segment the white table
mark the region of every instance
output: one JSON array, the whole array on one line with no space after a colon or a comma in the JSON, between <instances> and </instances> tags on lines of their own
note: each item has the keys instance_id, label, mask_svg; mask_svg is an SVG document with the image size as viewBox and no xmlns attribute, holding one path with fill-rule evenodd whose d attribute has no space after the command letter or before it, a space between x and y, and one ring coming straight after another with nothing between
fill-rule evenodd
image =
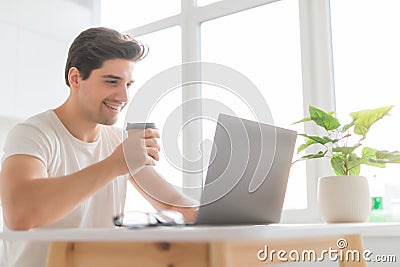
<instances>
[{"instance_id":1,"label":"white table","mask_svg":"<svg viewBox=\"0 0 400 267\"><path fill-rule=\"evenodd\" d=\"M168 266L172 267L187 266L250 266L282 263L275 253L273 261L269 258L265 261L260 260L265 254L259 252L268 246L268 252L281 250L288 253L293 250L300 252L307 250L314 250L317 256L321 255L322 251L331 248L338 250L337 240L341 238L346 240L347 245L342 251L356 250L363 254L362 236L400 236L400 224L392 223L358 224L279 224L247 226L198 226L176 227L157 227L138 229L73 229L39 230L0 233L0 239L36 241L48 241L52 242L48 260L48 267L81 266L91 267L114 266ZM354 266L367 266L363 259L359 261L339 261L339 266L347 267ZM287 253L285 259L290 259Z\"/></svg>"}]
</instances>

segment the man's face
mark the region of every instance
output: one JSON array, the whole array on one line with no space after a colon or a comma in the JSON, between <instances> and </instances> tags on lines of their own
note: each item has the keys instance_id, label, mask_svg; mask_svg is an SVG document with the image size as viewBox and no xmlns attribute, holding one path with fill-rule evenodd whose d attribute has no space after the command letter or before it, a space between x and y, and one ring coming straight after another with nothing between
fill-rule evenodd
<instances>
[{"instance_id":1,"label":"man's face","mask_svg":"<svg viewBox=\"0 0 400 267\"><path fill-rule=\"evenodd\" d=\"M125 107L129 100L129 87L134 83L133 75L133 71L135 63L131 61L123 59L114 59L105 61L102 67L92 71L88 79L84 80L80 80L81 85L78 93L79 95L79 106L81 109L83 116L89 121L107 125L111 125L115 123L121 110Z\"/></svg>"}]
</instances>

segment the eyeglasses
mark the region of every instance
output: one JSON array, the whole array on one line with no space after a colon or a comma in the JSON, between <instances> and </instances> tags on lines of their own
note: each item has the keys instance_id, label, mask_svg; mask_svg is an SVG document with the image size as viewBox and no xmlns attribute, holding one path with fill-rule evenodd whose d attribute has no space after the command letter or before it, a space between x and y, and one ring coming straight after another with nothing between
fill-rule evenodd
<instances>
[{"instance_id":1,"label":"eyeglasses","mask_svg":"<svg viewBox=\"0 0 400 267\"><path fill-rule=\"evenodd\" d=\"M165 226L178 225L186 225L182 214L176 211L168 210L162 210L155 212L149 212L131 211L115 216L113 220L115 226L120 227L135 228L139 228L151 226L157 226L161 225Z\"/></svg>"}]
</instances>

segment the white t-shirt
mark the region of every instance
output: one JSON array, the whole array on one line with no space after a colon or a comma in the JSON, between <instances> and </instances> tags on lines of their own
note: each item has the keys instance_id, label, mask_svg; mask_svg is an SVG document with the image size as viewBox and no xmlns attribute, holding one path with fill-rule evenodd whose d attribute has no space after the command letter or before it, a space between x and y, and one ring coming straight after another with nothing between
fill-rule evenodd
<instances>
[{"instance_id":1,"label":"white t-shirt","mask_svg":"<svg viewBox=\"0 0 400 267\"><path fill-rule=\"evenodd\" d=\"M64 126L53 111L49 110L34 116L14 127L7 136L2 163L8 156L19 154L31 155L41 160L47 170L49 178L63 176L76 172L109 156L123 140L123 131L113 126L101 126L100 136L95 142L91 143L84 142L74 137ZM94 195L82 203L67 216L56 222L46 226L34 229L59 228L106 228L113 227L112 217L122 211L125 202L126 190L128 176L121 176L109 183ZM49 243L43 242L3 241L3 267L45 267ZM5 225L3 230L8 231Z\"/></svg>"}]
</instances>

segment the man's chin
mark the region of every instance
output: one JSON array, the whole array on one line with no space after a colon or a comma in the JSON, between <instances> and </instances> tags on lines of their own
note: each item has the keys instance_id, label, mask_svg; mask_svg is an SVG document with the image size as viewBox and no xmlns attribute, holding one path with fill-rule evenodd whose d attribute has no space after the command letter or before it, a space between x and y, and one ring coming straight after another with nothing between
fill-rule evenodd
<instances>
[{"instance_id":1,"label":"man's chin","mask_svg":"<svg viewBox=\"0 0 400 267\"><path fill-rule=\"evenodd\" d=\"M105 119L99 120L98 123L104 125L110 126L115 124L117 122L118 118L119 117L114 117L116 118Z\"/></svg>"}]
</instances>

